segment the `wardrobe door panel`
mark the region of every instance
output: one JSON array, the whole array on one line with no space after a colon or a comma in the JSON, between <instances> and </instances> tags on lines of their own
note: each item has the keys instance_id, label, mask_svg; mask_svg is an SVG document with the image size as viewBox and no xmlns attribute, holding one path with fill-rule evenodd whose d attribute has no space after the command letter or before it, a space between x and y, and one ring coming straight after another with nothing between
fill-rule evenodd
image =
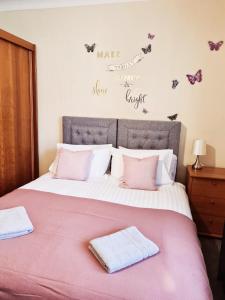
<instances>
[{"instance_id":1,"label":"wardrobe door panel","mask_svg":"<svg viewBox=\"0 0 225 300\"><path fill-rule=\"evenodd\" d=\"M34 141L35 137L34 124L33 77L32 54L31 50L22 47L8 41L0 39L0 121L0 194L6 193L34 179Z\"/></svg>"}]
</instances>

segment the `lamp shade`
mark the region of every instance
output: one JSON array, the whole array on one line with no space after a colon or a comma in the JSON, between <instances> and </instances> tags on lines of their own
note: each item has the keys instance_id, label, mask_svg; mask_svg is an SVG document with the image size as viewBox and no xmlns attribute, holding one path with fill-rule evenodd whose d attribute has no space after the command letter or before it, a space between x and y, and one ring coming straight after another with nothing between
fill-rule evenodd
<instances>
[{"instance_id":1,"label":"lamp shade","mask_svg":"<svg viewBox=\"0 0 225 300\"><path fill-rule=\"evenodd\" d=\"M196 155L206 155L206 144L205 140L201 139L197 139L194 141L193 150L193 154Z\"/></svg>"}]
</instances>

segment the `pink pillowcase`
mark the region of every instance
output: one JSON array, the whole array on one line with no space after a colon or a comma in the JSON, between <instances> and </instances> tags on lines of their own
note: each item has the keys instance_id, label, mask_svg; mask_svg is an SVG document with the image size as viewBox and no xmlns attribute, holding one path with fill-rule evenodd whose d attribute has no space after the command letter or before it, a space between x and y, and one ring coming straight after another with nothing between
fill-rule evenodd
<instances>
[{"instance_id":1,"label":"pink pillowcase","mask_svg":"<svg viewBox=\"0 0 225 300\"><path fill-rule=\"evenodd\" d=\"M69 179L78 180L82 181L87 180L89 174L90 166L92 158L93 155L91 150L81 151L76 151L76 152L61 148L61 149L58 150L58 161L56 169L54 174L53 175L54 178Z\"/></svg>"},{"instance_id":2,"label":"pink pillowcase","mask_svg":"<svg viewBox=\"0 0 225 300\"><path fill-rule=\"evenodd\" d=\"M149 190L153 191L157 190L156 181L156 175L159 156L153 156L145 158L139 159L141 158L135 158L123 155L123 165L124 163L123 179L122 183L120 186L122 187L134 189Z\"/></svg>"}]
</instances>

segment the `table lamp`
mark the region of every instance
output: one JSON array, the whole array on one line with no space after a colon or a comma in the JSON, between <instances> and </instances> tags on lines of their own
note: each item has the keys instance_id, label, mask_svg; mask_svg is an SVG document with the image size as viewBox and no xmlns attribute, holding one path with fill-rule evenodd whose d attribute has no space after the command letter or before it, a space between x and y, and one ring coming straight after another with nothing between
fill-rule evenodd
<instances>
[{"instance_id":1,"label":"table lamp","mask_svg":"<svg viewBox=\"0 0 225 300\"><path fill-rule=\"evenodd\" d=\"M199 156L204 155L206 155L206 142L202 139L197 139L194 141L193 150L193 154L196 155L196 159L195 163L192 166L192 167L194 170L198 170L202 168L203 165L201 164Z\"/></svg>"}]
</instances>

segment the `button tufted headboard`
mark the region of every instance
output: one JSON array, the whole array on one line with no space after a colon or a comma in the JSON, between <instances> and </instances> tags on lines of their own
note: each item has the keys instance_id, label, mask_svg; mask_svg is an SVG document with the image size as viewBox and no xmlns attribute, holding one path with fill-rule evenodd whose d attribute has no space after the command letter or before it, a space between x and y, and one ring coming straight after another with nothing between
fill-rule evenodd
<instances>
[{"instance_id":1,"label":"button tufted headboard","mask_svg":"<svg viewBox=\"0 0 225 300\"><path fill-rule=\"evenodd\" d=\"M179 147L181 123L176 121L159 121L137 120L131 120L123 119L119 120L115 119L101 118L75 117L63 116L63 142L69 144L113 144L114 147L121 146L132 149L173 149L174 152L178 157Z\"/></svg>"},{"instance_id":2,"label":"button tufted headboard","mask_svg":"<svg viewBox=\"0 0 225 300\"><path fill-rule=\"evenodd\" d=\"M178 156L179 149L180 133L181 127L181 123L176 121L156 121L134 120L130 120L122 119L118 121L117 146L121 146L132 149L173 149L174 153Z\"/></svg>"},{"instance_id":3,"label":"button tufted headboard","mask_svg":"<svg viewBox=\"0 0 225 300\"><path fill-rule=\"evenodd\" d=\"M63 116L63 143L72 144L113 144L114 147L116 147L117 119L95 118L77 117Z\"/></svg>"}]
</instances>

